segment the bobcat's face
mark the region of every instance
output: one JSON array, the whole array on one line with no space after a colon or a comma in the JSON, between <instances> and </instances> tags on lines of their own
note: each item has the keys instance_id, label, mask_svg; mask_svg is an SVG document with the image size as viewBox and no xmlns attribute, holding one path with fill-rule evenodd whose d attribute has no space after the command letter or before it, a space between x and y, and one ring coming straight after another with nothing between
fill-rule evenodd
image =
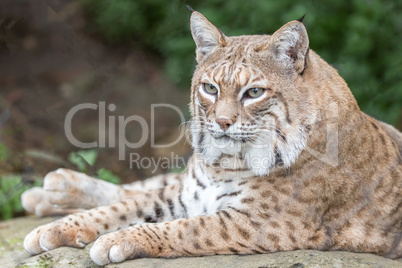
<instances>
[{"instance_id":1,"label":"bobcat's face","mask_svg":"<svg viewBox=\"0 0 402 268\"><path fill-rule=\"evenodd\" d=\"M308 49L308 41L307 36L292 40L292 36L286 39L287 29L272 36L250 36L226 37L200 14L194 14L192 18L192 33L197 46L197 57L198 65L193 77L192 86L192 104L193 120L192 129L193 145L196 151L201 152L209 163L216 162L225 155L234 155L245 160L248 166L256 175L267 175L272 167L280 165L290 166L297 158L306 145L307 136L306 129L302 125L306 121L301 114L305 109L302 102L307 96L300 94L297 84L300 76L305 66L305 59ZM302 35L305 26L298 22L293 22ZM304 54L298 54L294 47L304 49ZM298 40L304 38L305 44L299 44Z\"/></svg>"}]
</instances>

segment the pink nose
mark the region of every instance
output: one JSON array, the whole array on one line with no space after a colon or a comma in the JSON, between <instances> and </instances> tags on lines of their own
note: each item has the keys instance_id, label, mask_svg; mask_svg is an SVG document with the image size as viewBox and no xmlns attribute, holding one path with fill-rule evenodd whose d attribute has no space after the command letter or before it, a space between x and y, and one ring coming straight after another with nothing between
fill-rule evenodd
<instances>
[{"instance_id":1,"label":"pink nose","mask_svg":"<svg viewBox=\"0 0 402 268\"><path fill-rule=\"evenodd\" d=\"M231 119L227 118L224 118L220 117L222 118L217 118L215 119L216 123L218 123L220 125L221 129L223 129L225 132L232 124L233 126L233 121Z\"/></svg>"}]
</instances>

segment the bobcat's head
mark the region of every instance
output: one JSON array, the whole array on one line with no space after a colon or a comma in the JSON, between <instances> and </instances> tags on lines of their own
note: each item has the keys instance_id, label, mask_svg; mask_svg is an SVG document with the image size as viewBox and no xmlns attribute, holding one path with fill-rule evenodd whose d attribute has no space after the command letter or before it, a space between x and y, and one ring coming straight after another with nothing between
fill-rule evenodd
<instances>
[{"instance_id":1,"label":"bobcat's head","mask_svg":"<svg viewBox=\"0 0 402 268\"><path fill-rule=\"evenodd\" d=\"M279 165L290 166L298 157L306 145L309 127L315 116L316 111L309 105L311 96L298 85L303 82L303 76L308 64L309 41L304 25L298 21L289 22L272 35L239 36L227 37L201 14L193 11L191 18L191 31L197 47L196 51L197 67L192 78L192 99L191 106L193 118L192 127L192 143L196 152L202 153L208 163L216 162L225 155L235 155L245 160L249 168L257 175L267 175L270 168Z\"/></svg>"}]
</instances>

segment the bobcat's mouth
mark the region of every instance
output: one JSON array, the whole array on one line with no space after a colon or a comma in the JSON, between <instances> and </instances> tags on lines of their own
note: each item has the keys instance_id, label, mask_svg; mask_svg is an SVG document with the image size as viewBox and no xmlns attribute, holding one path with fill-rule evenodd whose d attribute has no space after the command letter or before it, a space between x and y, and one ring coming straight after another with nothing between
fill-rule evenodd
<instances>
[{"instance_id":1,"label":"bobcat's mouth","mask_svg":"<svg viewBox=\"0 0 402 268\"><path fill-rule=\"evenodd\" d=\"M228 142L233 141L237 142L246 143L252 140L252 137L249 135L245 135L244 133L224 132L218 132L211 130L209 130L211 134L212 137L221 142Z\"/></svg>"},{"instance_id":2,"label":"bobcat's mouth","mask_svg":"<svg viewBox=\"0 0 402 268\"><path fill-rule=\"evenodd\" d=\"M204 128L218 144L222 145L227 144L244 144L253 141L256 137L257 132L255 128L247 127L249 128L233 126L226 130L221 129L218 125L207 121L206 124L206 128Z\"/></svg>"}]
</instances>

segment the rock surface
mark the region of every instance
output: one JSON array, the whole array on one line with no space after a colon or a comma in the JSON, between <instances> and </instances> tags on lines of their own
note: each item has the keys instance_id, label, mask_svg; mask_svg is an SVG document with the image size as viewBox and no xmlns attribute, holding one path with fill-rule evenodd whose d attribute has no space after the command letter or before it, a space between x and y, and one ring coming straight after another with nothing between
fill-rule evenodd
<instances>
[{"instance_id":1,"label":"rock surface","mask_svg":"<svg viewBox=\"0 0 402 268\"><path fill-rule=\"evenodd\" d=\"M252 267L258 268L289 267L293 268L312 267L402 267L402 259L396 260L392 260L384 258L371 254L361 254L346 252L324 252L309 250L300 250L291 252L283 252L268 254L242 256L234 255L169 259L140 259L124 262L120 264L111 264L106 267L184 267L188 268L231 267ZM0 222L0 267L97 267L89 257L90 244L84 249L78 249L65 247L34 256L29 255L23 248L23 240L26 234L36 227L52 221L56 218L46 218L26 217Z\"/></svg>"}]
</instances>

